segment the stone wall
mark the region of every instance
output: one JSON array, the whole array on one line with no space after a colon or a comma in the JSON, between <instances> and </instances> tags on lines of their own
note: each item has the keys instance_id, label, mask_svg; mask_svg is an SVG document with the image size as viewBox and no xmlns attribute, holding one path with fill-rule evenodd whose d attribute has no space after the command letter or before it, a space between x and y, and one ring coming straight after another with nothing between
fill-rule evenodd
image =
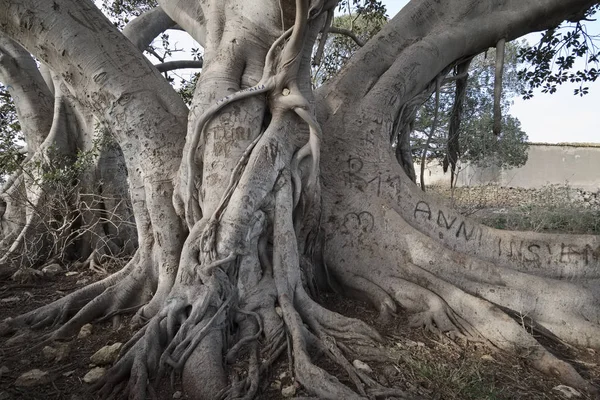
<instances>
[{"instance_id":1,"label":"stone wall","mask_svg":"<svg viewBox=\"0 0 600 400\"><path fill-rule=\"evenodd\" d=\"M460 166L457 182L457 186L476 186L492 184L503 187L514 187L530 189L541 188L548 185L564 185L594 193L600 191L600 144L572 143L551 144L541 143L530 143L527 162L523 167L508 169L501 169L496 167L482 168L464 164ZM440 165L436 161L428 164L425 176L425 185L449 186L450 178L448 173L444 174ZM418 165L414 167L418 172L420 168Z\"/></svg>"}]
</instances>

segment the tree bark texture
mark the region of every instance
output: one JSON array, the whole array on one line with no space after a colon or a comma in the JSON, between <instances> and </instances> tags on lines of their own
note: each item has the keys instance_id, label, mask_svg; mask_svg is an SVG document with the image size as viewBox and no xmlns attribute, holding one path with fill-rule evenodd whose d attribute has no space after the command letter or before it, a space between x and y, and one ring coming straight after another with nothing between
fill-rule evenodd
<instances>
[{"instance_id":1,"label":"tree bark texture","mask_svg":"<svg viewBox=\"0 0 600 400\"><path fill-rule=\"evenodd\" d=\"M336 77L313 94L310 82L310 61L313 45L337 1L159 1L165 14L147 18L166 28L174 21L204 46L203 67L189 114L181 99L139 51L145 47L138 40L128 41L89 1L57 0L51 4L36 0L0 0L0 30L41 60L55 73L55 94L74 99L110 129L124 155L139 244L136 254L121 271L44 307L1 324L0 332L27 326L55 326L51 339L72 335L83 323L141 305L134 321L143 326L127 345L122 357L97 387L105 396L122 389L134 398L144 398L153 384L170 371L180 371L189 398L255 398L263 372L286 350L292 355L294 378L317 398L406 397L400 390L384 387L352 366L348 360L363 347L374 349L381 336L362 321L337 314L320 305L315 295L325 269L346 294L367 297L384 317L400 307L413 313L411 323L438 332L480 340L505 351L528 350L533 367L560 377L565 383L591 392L596 390L567 363L555 357L510 316L523 313L554 336L578 346L600 347L600 240L595 236L556 235L499 231L476 223L437 203L417 188L398 163L389 141L401 110L453 66L503 39L510 40L532 31L552 27L596 2L583 0L509 0L502 2L413 0L372 39L362 47ZM315 364L312 350L320 352L348 373L352 386L345 385ZM240 358L248 370L243 380L228 381L228 368Z\"/></svg>"}]
</instances>

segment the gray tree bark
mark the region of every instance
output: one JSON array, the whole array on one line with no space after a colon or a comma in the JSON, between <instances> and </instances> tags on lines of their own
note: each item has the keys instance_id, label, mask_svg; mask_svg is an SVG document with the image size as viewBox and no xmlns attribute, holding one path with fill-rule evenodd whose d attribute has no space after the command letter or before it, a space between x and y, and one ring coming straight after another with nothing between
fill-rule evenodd
<instances>
[{"instance_id":1,"label":"gray tree bark","mask_svg":"<svg viewBox=\"0 0 600 400\"><path fill-rule=\"evenodd\" d=\"M55 0L53 6L38 0L1 1L0 29L63 77L61 89L92 111L111 130L124 153L140 245L132 261L120 272L40 309L2 323L0 331L55 325L51 338L64 337L94 318L118 314L131 305L142 304L135 321L147 323L129 342L123 356L97 388L108 396L125 381L131 398L146 398L150 375L158 381L166 372L181 371L185 390L190 398L254 398L264 371L290 346L295 379L318 398L406 397L399 389L387 388L356 370L347 359L367 348L373 354L379 334L363 322L327 310L314 299L324 267L347 293L358 293L371 300L384 317L400 306L413 313L412 323L431 330L481 340L504 351L528 350L533 367L560 377L566 384L592 392L596 390L567 363L554 357L509 315L522 312L561 340L580 346L600 347L600 241L597 237L503 232L479 225L436 203L415 187L397 162L389 138L401 108L425 90L449 66L496 43L501 37L509 40L534 30L549 28L597 2L584 0L412 1L351 59L345 70L314 94L311 89L310 65L313 43L337 1L240 1L160 2L166 14L204 46L204 62L190 113L154 67L87 1ZM317 349L347 372L354 386L348 387L315 364L310 351ZM247 374L241 381L228 381L227 368L239 356L247 365Z\"/></svg>"}]
</instances>

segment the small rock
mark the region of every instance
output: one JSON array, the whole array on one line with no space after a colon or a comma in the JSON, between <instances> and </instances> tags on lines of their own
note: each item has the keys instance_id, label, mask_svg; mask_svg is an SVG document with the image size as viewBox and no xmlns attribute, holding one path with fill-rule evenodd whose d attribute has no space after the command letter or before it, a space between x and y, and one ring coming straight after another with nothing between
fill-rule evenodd
<instances>
[{"instance_id":1,"label":"small rock","mask_svg":"<svg viewBox=\"0 0 600 400\"><path fill-rule=\"evenodd\" d=\"M75 284L78 285L85 285L90 282L90 279L88 278L84 278L77 280Z\"/></svg>"},{"instance_id":2,"label":"small rock","mask_svg":"<svg viewBox=\"0 0 600 400\"><path fill-rule=\"evenodd\" d=\"M83 381L90 384L93 383L97 382L99 379L103 377L106 372L106 369L101 367L97 367L92 369L83 377Z\"/></svg>"},{"instance_id":3,"label":"small rock","mask_svg":"<svg viewBox=\"0 0 600 400\"><path fill-rule=\"evenodd\" d=\"M41 269L42 273L47 276L55 276L63 272L63 268L58 264L57 263L53 263L46 266Z\"/></svg>"},{"instance_id":4,"label":"small rock","mask_svg":"<svg viewBox=\"0 0 600 400\"><path fill-rule=\"evenodd\" d=\"M50 346L45 346L42 350L43 357L50 361L55 359L57 351L56 349Z\"/></svg>"},{"instance_id":5,"label":"small rock","mask_svg":"<svg viewBox=\"0 0 600 400\"><path fill-rule=\"evenodd\" d=\"M284 387L281 391L281 393L285 398L289 398L295 396L296 392L296 387L293 385L292 385Z\"/></svg>"},{"instance_id":6,"label":"small rock","mask_svg":"<svg viewBox=\"0 0 600 400\"><path fill-rule=\"evenodd\" d=\"M112 364L117 359L120 350L123 344L119 342L112 345L103 347L90 357L91 362L97 365L101 365Z\"/></svg>"},{"instance_id":7,"label":"small rock","mask_svg":"<svg viewBox=\"0 0 600 400\"><path fill-rule=\"evenodd\" d=\"M355 368L357 368L357 369L368 373L372 373L373 371L369 365L360 360L356 359L352 362L352 363Z\"/></svg>"},{"instance_id":8,"label":"small rock","mask_svg":"<svg viewBox=\"0 0 600 400\"><path fill-rule=\"evenodd\" d=\"M82 326L78 335L77 338L84 338L90 336L93 330L93 328L92 324L89 324L89 323Z\"/></svg>"},{"instance_id":9,"label":"small rock","mask_svg":"<svg viewBox=\"0 0 600 400\"><path fill-rule=\"evenodd\" d=\"M62 374L64 377L68 377L72 376L75 372L75 370L71 370L71 371L66 372Z\"/></svg>"},{"instance_id":10,"label":"small rock","mask_svg":"<svg viewBox=\"0 0 600 400\"><path fill-rule=\"evenodd\" d=\"M42 276L43 276L42 272L31 268L22 268L15 272L11 277L12 280L17 281L23 283L33 280Z\"/></svg>"},{"instance_id":11,"label":"small rock","mask_svg":"<svg viewBox=\"0 0 600 400\"><path fill-rule=\"evenodd\" d=\"M282 380L289 376L289 374L286 370L285 372L283 372L279 375L279 379Z\"/></svg>"},{"instance_id":12,"label":"small rock","mask_svg":"<svg viewBox=\"0 0 600 400\"><path fill-rule=\"evenodd\" d=\"M559 385L555 387L552 389L560 392L568 399L572 398L576 398L583 397L581 393L575 389L569 386L563 385Z\"/></svg>"},{"instance_id":13,"label":"small rock","mask_svg":"<svg viewBox=\"0 0 600 400\"><path fill-rule=\"evenodd\" d=\"M12 296L10 297L4 298L0 300L0 302L7 303L11 303L20 301L20 297L16 296Z\"/></svg>"},{"instance_id":14,"label":"small rock","mask_svg":"<svg viewBox=\"0 0 600 400\"><path fill-rule=\"evenodd\" d=\"M37 385L41 385L49 382L49 376L47 372L38 369L34 369L24 373L20 376L19 376L15 382L15 386L25 387L29 387Z\"/></svg>"},{"instance_id":15,"label":"small rock","mask_svg":"<svg viewBox=\"0 0 600 400\"><path fill-rule=\"evenodd\" d=\"M589 354L591 355L595 355L596 353L596 351L592 348L588 348L586 349Z\"/></svg>"},{"instance_id":16,"label":"small rock","mask_svg":"<svg viewBox=\"0 0 600 400\"><path fill-rule=\"evenodd\" d=\"M70 276L76 275L79 273L75 271L71 271L66 273L65 272L65 276L69 277Z\"/></svg>"},{"instance_id":17,"label":"small rock","mask_svg":"<svg viewBox=\"0 0 600 400\"><path fill-rule=\"evenodd\" d=\"M181 391L178 391L174 392L174 393L172 397L174 398L172 399L180 399L182 397L182 393Z\"/></svg>"},{"instance_id":18,"label":"small rock","mask_svg":"<svg viewBox=\"0 0 600 400\"><path fill-rule=\"evenodd\" d=\"M8 374L6 373L10 372L10 369L9 368L5 366L1 366L0 369L0 377L5 374Z\"/></svg>"},{"instance_id":19,"label":"small rock","mask_svg":"<svg viewBox=\"0 0 600 400\"><path fill-rule=\"evenodd\" d=\"M270 386L272 389L279 390L281 389L281 381L277 380L276 380L270 384Z\"/></svg>"},{"instance_id":20,"label":"small rock","mask_svg":"<svg viewBox=\"0 0 600 400\"><path fill-rule=\"evenodd\" d=\"M385 376L390 380L397 376L398 376L399 372L394 366L390 365L385 365L382 371Z\"/></svg>"},{"instance_id":21,"label":"small rock","mask_svg":"<svg viewBox=\"0 0 600 400\"><path fill-rule=\"evenodd\" d=\"M491 355L485 354L481 356L481 360L488 361L495 361L495 360Z\"/></svg>"},{"instance_id":22,"label":"small rock","mask_svg":"<svg viewBox=\"0 0 600 400\"><path fill-rule=\"evenodd\" d=\"M56 344L56 350L55 361L61 361L65 360L68 356L70 351L70 347L68 343L60 343Z\"/></svg>"}]
</instances>

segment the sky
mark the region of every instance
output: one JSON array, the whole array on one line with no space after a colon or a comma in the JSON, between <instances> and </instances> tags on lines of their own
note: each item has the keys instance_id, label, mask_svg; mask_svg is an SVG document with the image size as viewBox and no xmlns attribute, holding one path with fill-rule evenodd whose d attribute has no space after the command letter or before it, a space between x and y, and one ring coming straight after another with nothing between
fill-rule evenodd
<instances>
[{"instance_id":1,"label":"sky","mask_svg":"<svg viewBox=\"0 0 600 400\"><path fill-rule=\"evenodd\" d=\"M572 84L562 84L555 94L548 94L537 91L532 99L526 100L515 98L509 113L521 121L523 131L527 133L530 142L558 143L563 142L577 142L600 143L600 80L589 84L589 94L582 97L573 95L573 89L579 86ZM393 17L408 1L404 0L382 0L387 8L389 17ZM589 34L600 34L600 21L586 24ZM531 45L537 43L541 33L534 33L525 37Z\"/></svg>"},{"instance_id":2,"label":"sky","mask_svg":"<svg viewBox=\"0 0 600 400\"><path fill-rule=\"evenodd\" d=\"M548 143L575 142L600 143L600 80L588 85L590 89L588 94L582 97L573 95L573 90L576 86L572 84L562 84L555 94L546 94L539 91L534 92L534 98L527 100L517 97L513 99L514 103L508 112L521 121L523 131L527 133L530 142L544 142ZM382 0L388 11L388 16L393 17L409 0ZM175 42L181 40L183 48L189 46L189 39L182 38L184 33L169 31ZM590 34L600 34L600 20L586 25ZM534 33L524 37L532 44L536 44L541 33ZM190 59L189 54L185 52L174 55L176 59ZM180 72L181 76L188 76L193 72L186 70Z\"/></svg>"}]
</instances>

